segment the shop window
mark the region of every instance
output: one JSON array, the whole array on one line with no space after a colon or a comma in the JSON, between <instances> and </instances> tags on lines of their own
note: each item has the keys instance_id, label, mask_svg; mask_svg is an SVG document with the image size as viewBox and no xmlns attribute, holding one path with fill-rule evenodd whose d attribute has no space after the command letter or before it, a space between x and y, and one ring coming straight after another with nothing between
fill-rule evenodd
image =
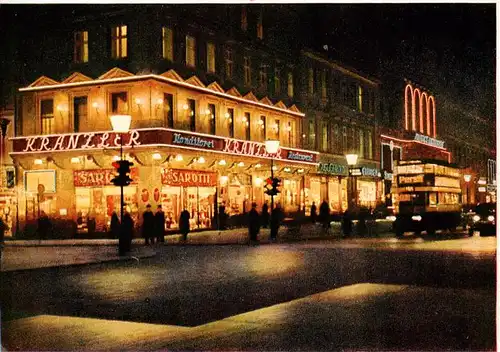
<instances>
[{"instance_id":1,"label":"shop window","mask_svg":"<svg viewBox=\"0 0 500 352\"><path fill-rule=\"evenodd\" d=\"M364 131L360 129L359 132L359 157L361 158L365 158L364 149Z\"/></svg>"},{"instance_id":2,"label":"shop window","mask_svg":"<svg viewBox=\"0 0 500 352\"><path fill-rule=\"evenodd\" d=\"M229 137L234 138L234 109L232 108L228 108L226 113L225 116L226 121L228 130Z\"/></svg>"},{"instance_id":3,"label":"shop window","mask_svg":"<svg viewBox=\"0 0 500 352\"><path fill-rule=\"evenodd\" d=\"M196 130L196 104L195 100L191 99L188 99L188 104L189 124L189 130L193 132L197 131Z\"/></svg>"},{"instance_id":4,"label":"shop window","mask_svg":"<svg viewBox=\"0 0 500 352\"><path fill-rule=\"evenodd\" d=\"M225 64L225 70L226 78L231 79L232 79L233 75L233 53L231 48L227 47L225 50L225 58L224 56Z\"/></svg>"},{"instance_id":5,"label":"shop window","mask_svg":"<svg viewBox=\"0 0 500 352\"><path fill-rule=\"evenodd\" d=\"M315 124L313 120L309 120L309 130L308 128L309 134L309 148L313 149L314 151L315 147L315 140L316 136L315 129Z\"/></svg>"},{"instance_id":6,"label":"shop window","mask_svg":"<svg viewBox=\"0 0 500 352\"><path fill-rule=\"evenodd\" d=\"M288 72L287 83L288 91L288 95L289 97L293 97L294 95L293 78L293 76L292 72Z\"/></svg>"},{"instance_id":7,"label":"shop window","mask_svg":"<svg viewBox=\"0 0 500 352\"><path fill-rule=\"evenodd\" d=\"M163 104L163 113L164 123L167 128L173 128L174 126L174 119L173 112L174 114L173 103L173 95L168 93L164 93Z\"/></svg>"},{"instance_id":8,"label":"shop window","mask_svg":"<svg viewBox=\"0 0 500 352\"><path fill-rule=\"evenodd\" d=\"M262 63L260 67L259 74L259 87L264 90L267 90L267 65L263 63Z\"/></svg>"},{"instance_id":9,"label":"shop window","mask_svg":"<svg viewBox=\"0 0 500 352\"><path fill-rule=\"evenodd\" d=\"M74 62L77 63L83 63L88 62L89 53L88 50L88 31L78 31L74 33Z\"/></svg>"},{"instance_id":10,"label":"shop window","mask_svg":"<svg viewBox=\"0 0 500 352\"><path fill-rule=\"evenodd\" d=\"M54 110L53 99L45 99L40 101L40 105L41 127L41 134L47 134L55 132L54 117Z\"/></svg>"},{"instance_id":11,"label":"shop window","mask_svg":"<svg viewBox=\"0 0 500 352\"><path fill-rule=\"evenodd\" d=\"M112 36L111 40L112 44L111 50L112 58L115 59L125 58L128 56L127 29L127 25L117 26L112 28Z\"/></svg>"},{"instance_id":12,"label":"shop window","mask_svg":"<svg viewBox=\"0 0 500 352\"><path fill-rule=\"evenodd\" d=\"M216 133L216 109L215 104L208 104L209 116L209 133L213 135L217 134Z\"/></svg>"},{"instance_id":13,"label":"shop window","mask_svg":"<svg viewBox=\"0 0 500 352\"><path fill-rule=\"evenodd\" d=\"M162 56L163 58L168 60L173 61L173 54L174 50L173 45L173 32L171 28L166 27L162 27Z\"/></svg>"},{"instance_id":14,"label":"shop window","mask_svg":"<svg viewBox=\"0 0 500 352\"><path fill-rule=\"evenodd\" d=\"M248 86L252 85L251 84L251 58L248 56L244 56L244 84Z\"/></svg>"},{"instance_id":15,"label":"shop window","mask_svg":"<svg viewBox=\"0 0 500 352\"><path fill-rule=\"evenodd\" d=\"M7 188L14 188L15 186L15 171L13 170L7 170L6 173L6 184Z\"/></svg>"},{"instance_id":16,"label":"shop window","mask_svg":"<svg viewBox=\"0 0 500 352\"><path fill-rule=\"evenodd\" d=\"M328 125L326 122L322 122L322 126L321 145L321 150L326 152L328 149Z\"/></svg>"},{"instance_id":17,"label":"shop window","mask_svg":"<svg viewBox=\"0 0 500 352\"><path fill-rule=\"evenodd\" d=\"M73 100L73 110L74 114L73 119L73 131L75 132L79 132L80 130L80 125L82 121L86 121L87 119L87 113L88 109L87 104L87 98L86 96L84 97L75 97Z\"/></svg>"},{"instance_id":18,"label":"shop window","mask_svg":"<svg viewBox=\"0 0 500 352\"><path fill-rule=\"evenodd\" d=\"M265 116L260 116L259 122L260 138L261 141L265 141L266 139L266 120Z\"/></svg>"},{"instance_id":19,"label":"shop window","mask_svg":"<svg viewBox=\"0 0 500 352\"><path fill-rule=\"evenodd\" d=\"M186 64L187 66L196 67L196 40L193 36L186 35Z\"/></svg>"},{"instance_id":20,"label":"shop window","mask_svg":"<svg viewBox=\"0 0 500 352\"><path fill-rule=\"evenodd\" d=\"M308 92L311 97L314 93L314 72L313 68L309 68L308 73Z\"/></svg>"},{"instance_id":21,"label":"shop window","mask_svg":"<svg viewBox=\"0 0 500 352\"><path fill-rule=\"evenodd\" d=\"M129 109L128 108L128 96L127 92L114 92L116 93L111 93L111 113L114 114L127 114Z\"/></svg>"},{"instance_id":22,"label":"shop window","mask_svg":"<svg viewBox=\"0 0 500 352\"><path fill-rule=\"evenodd\" d=\"M277 67L275 67L274 72L274 90L276 95L279 95L281 91L281 85L280 76L281 72L279 68Z\"/></svg>"},{"instance_id":23,"label":"shop window","mask_svg":"<svg viewBox=\"0 0 500 352\"><path fill-rule=\"evenodd\" d=\"M207 45L207 71L211 73L215 73L215 44L210 42L208 42Z\"/></svg>"},{"instance_id":24,"label":"shop window","mask_svg":"<svg viewBox=\"0 0 500 352\"><path fill-rule=\"evenodd\" d=\"M251 138L251 133L250 126L251 118L250 113L246 112L244 114L243 123L245 134L245 138L246 140L250 140Z\"/></svg>"}]
</instances>

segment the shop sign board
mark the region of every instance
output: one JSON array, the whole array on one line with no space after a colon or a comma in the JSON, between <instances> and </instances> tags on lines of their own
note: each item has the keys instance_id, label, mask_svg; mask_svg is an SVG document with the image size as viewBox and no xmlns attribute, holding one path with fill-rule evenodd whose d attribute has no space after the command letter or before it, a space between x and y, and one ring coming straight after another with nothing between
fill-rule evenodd
<instances>
[{"instance_id":1,"label":"shop sign board","mask_svg":"<svg viewBox=\"0 0 500 352\"><path fill-rule=\"evenodd\" d=\"M392 181L393 177L393 173L392 173L385 171L384 172L384 179L390 181Z\"/></svg>"},{"instance_id":2,"label":"shop sign board","mask_svg":"<svg viewBox=\"0 0 500 352\"><path fill-rule=\"evenodd\" d=\"M428 136L417 133L416 132L414 139L414 140L431 146L440 148L444 148L444 144L445 142Z\"/></svg>"},{"instance_id":3,"label":"shop sign board","mask_svg":"<svg viewBox=\"0 0 500 352\"><path fill-rule=\"evenodd\" d=\"M412 176L399 176L399 184L420 184L424 182L424 175L416 175Z\"/></svg>"},{"instance_id":4,"label":"shop sign board","mask_svg":"<svg viewBox=\"0 0 500 352\"><path fill-rule=\"evenodd\" d=\"M214 172L208 172L193 170L171 169L162 169L162 184L172 186L195 187L215 187L217 184L217 174Z\"/></svg>"},{"instance_id":5,"label":"shop sign board","mask_svg":"<svg viewBox=\"0 0 500 352\"><path fill-rule=\"evenodd\" d=\"M74 180L74 187L90 187L109 186L113 186L111 180L115 177L116 173L116 169L94 169L90 170L76 170L73 172ZM138 168L131 168L130 176L132 180L131 184L137 184L138 180Z\"/></svg>"},{"instance_id":6,"label":"shop sign board","mask_svg":"<svg viewBox=\"0 0 500 352\"><path fill-rule=\"evenodd\" d=\"M346 166L344 165L333 163L319 163L318 168L318 172L336 175L347 175L348 171Z\"/></svg>"},{"instance_id":7,"label":"shop sign board","mask_svg":"<svg viewBox=\"0 0 500 352\"><path fill-rule=\"evenodd\" d=\"M366 167L362 167L361 172L363 176L380 177L380 173L378 169L370 168Z\"/></svg>"},{"instance_id":8,"label":"shop sign board","mask_svg":"<svg viewBox=\"0 0 500 352\"><path fill-rule=\"evenodd\" d=\"M123 134L123 147L128 148L154 146L168 146L185 148L197 150L213 151L235 155L263 158L285 160L302 163L309 163L316 164L319 156L318 152L281 147L275 155L267 154L264 143L202 134L164 128L147 128L134 130ZM54 152L84 150L100 150L110 148L120 148L120 133L106 132L96 132L69 134L57 134L10 138L13 142L13 154L23 154L37 152Z\"/></svg>"},{"instance_id":9,"label":"shop sign board","mask_svg":"<svg viewBox=\"0 0 500 352\"><path fill-rule=\"evenodd\" d=\"M350 168L349 171L349 175L352 176L362 176L362 169L360 168Z\"/></svg>"}]
</instances>

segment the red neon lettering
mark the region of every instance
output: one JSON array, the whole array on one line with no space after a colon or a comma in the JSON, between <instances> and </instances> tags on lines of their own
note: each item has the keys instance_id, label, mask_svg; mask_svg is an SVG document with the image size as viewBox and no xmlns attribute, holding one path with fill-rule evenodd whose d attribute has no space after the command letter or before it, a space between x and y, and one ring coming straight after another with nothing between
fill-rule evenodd
<instances>
[{"instance_id":1,"label":"red neon lettering","mask_svg":"<svg viewBox=\"0 0 500 352\"><path fill-rule=\"evenodd\" d=\"M57 139L55 144L52 150L59 150L57 149L63 150L64 148L63 149L64 136L59 136Z\"/></svg>"},{"instance_id":2,"label":"red neon lettering","mask_svg":"<svg viewBox=\"0 0 500 352\"><path fill-rule=\"evenodd\" d=\"M41 151L45 149L46 150L50 150L50 148L48 148L49 140L49 138L47 137L43 137L42 140L40 148L39 147L38 151Z\"/></svg>"},{"instance_id":3,"label":"red neon lettering","mask_svg":"<svg viewBox=\"0 0 500 352\"><path fill-rule=\"evenodd\" d=\"M69 137L68 146L67 144L67 149L76 149L76 147L77 147L80 135L79 134L77 135L70 135Z\"/></svg>"},{"instance_id":4,"label":"red neon lettering","mask_svg":"<svg viewBox=\"0 0 500 352\"><path fill-rule=\"evenodd\" d=\"M109 133L105 132L104 132L102 136L100 137L100 141L98 145L97 144L97 148L104 148L109 147L109 143L108 145L107 140L109 137Z\"/></svg>"},{"instance_id":5,"label":"red neon lettering","mask_svg":"<svg viewBox=\"0 0 500 352\"><path fill-rule=\"evenodd\" d=\"M27 143L26 148L22 151L25 152L29 150L31 151L35 151L35 149L33 147L33 145L36 139L36 137L32 137L27 139Z\"/></svg>"},{"instance_id":6,"label":"red neon lettering","mask_svg":"<svg viewBox=\"0 0 500 352\"><path fill-rule=\"evenodd\" d=\"M127 144L127 146L136 145L140 145L139 139L140 135L138 131L133 130L130 135L129 141Z\"/></svg>"},{"instance_id":7,"label":"red neon lettering","mask_svg":"<svg viewBox=\"0 0 500 352\"><path fill-rule=\"evenodd\" d=\"M96 134L92 133L88 133L84 135L87 139L85 143L82 147L82 149L89 149L94 147L93 143L91 146L90 141L91 143L93 136Z\"/></svg>"}]
</instances>

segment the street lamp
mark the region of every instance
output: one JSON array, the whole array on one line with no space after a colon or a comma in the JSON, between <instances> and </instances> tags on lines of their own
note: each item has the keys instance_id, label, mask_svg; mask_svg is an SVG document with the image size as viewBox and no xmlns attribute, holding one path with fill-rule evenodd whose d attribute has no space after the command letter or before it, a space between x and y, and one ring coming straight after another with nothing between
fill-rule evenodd
<instances>
[{"instance_id":1,"label":"street lamp","mask_svg":"<svg viewBox=\"0 0 500 352\"><path fill-rule=\"evenodd\" d=\"M273 165L274 160L273 156L278 152L280 144L280 140L266 140L265 143L266 152L271 155L271 179L274 179L274 163ZM271 212L272 212L274 205L274 195L271 195Z\"/></svg>"},{"instance_id":2,"label":"street lamp","mask_svg":"<svg viewBox=\"0 0 500 352\"><path fill-rule=\"evenodd\" d=\"M470 204L469 193L469 183L471 180L471 175L469 174L464 174L464 180L466 183L466 203L467 205Z\"/></svg>"},{"instance_id":3,"label":"street lamp","mask_svg":"<svg viewBox=\"0 0 500 352\"><path fill-rule=\"evenodd\" d=\"M357 164L358 155L353 153L354 154L347 154L345 155L347 163L349 167L349 176L351 179L351 196L349 199L349 205L352 204L351 197L352 199L352 193L354 193L354 205L357 205L357 193L354 174L352 176L352 171L353 167Z\"/></svg>"},{"instance_id":4,"label":"street lamp","mask_svg":"<svg viewBox=\"0 0 500 352\"><path fill-rule=\"evenodd\" d=\"M131 120L131 115L111 115L110 118L113 130L115 133L120 134L120 160L123 161L123 133L128 133L130 128ZM119 237L119 241L124 241L123 230L123 217L124 199L123 184L120 184L120 227L121 229ZM123 249L123 245L118 247Z\"/></svg>"}]
</instances>

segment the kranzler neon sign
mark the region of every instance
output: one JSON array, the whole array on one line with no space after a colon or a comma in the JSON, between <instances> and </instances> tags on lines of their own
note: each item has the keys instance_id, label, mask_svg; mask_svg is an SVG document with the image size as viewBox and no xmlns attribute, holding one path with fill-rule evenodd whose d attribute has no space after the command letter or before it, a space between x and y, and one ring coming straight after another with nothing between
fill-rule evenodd
<instances>
[{"instance_id":1,"label":"kranzler neon sign","mask_svg":"<svg viewBox=\"0 0 500 352\"><path fill-rule=\"evenodd\" d=\"M420 131L418 132L431 136L436 137L436 111L435 100L433 96L426 93L418 88L413 88L412 84L407 84L404 91L405 105L405 130ZM411 127L410 124L410 118L411 120Z\"/></svg>"}]
</instances>

